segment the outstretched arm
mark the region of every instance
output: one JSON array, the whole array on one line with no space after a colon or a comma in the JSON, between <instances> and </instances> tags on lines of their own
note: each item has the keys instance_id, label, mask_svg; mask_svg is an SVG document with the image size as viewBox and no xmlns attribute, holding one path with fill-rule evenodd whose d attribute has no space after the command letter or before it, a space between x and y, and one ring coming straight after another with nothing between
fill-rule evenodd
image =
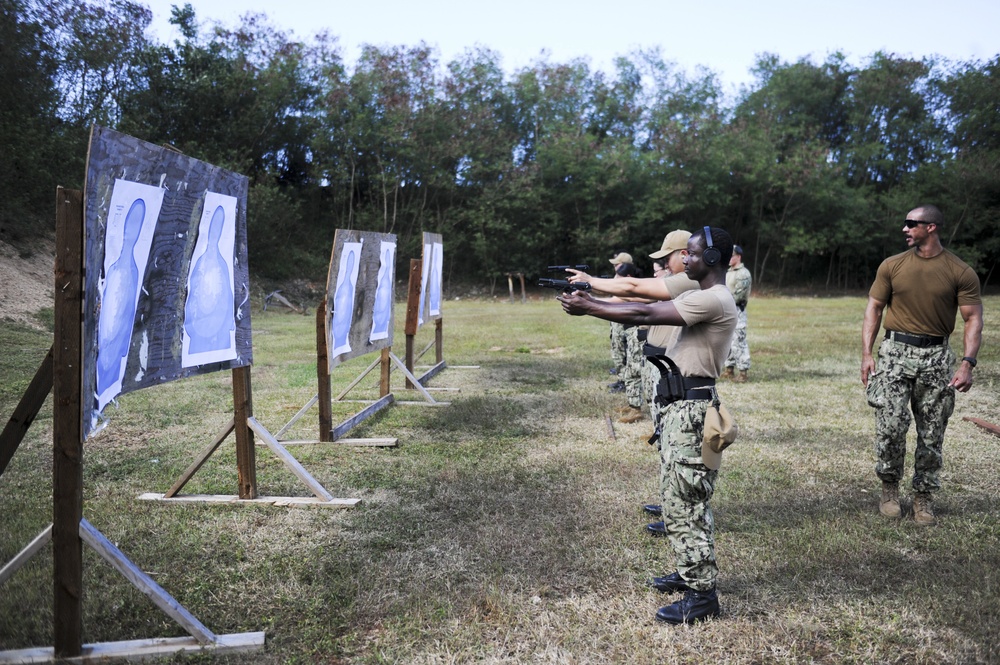
<instances>
[{"instance_id":1,"label":"outstretched arm","mask_svg":"<svg viewBox=\"0 0 1000 665\"><path fill-rule=\"evenodd\" d=\"M867 387L869 377L875 370L875 362L872 351L881 323L883 311L886 303L870 297L865 311L862 335L862 353L861 376L862 383Z\"/></svg>"},{"instance_id":2,"label":"outstretched arm","mask_svg":"<svg viewBox=\"0 0 1000 665\"><path fill-rule=\"evenodd\" d=\"M682 326L686 324L671 301L659 301L651 303L627 302L614 302L595 299L579 292L561 294L558 298L565 312L573 316L588 315L610 321L635 325L667 325Z\"/></svg>"},{"instance_id":3,"label":"outstretched arm","mask_svg":"<svg viewBox=\"0 0 1000 665\"><path fill-rule=\"evenodd\" d=\"M593 289L612 295L622 297L636 297L651 300L671 300L671 295L662 278L655 277L647 278L622 277L610 278L603 278L593 277L583 272L572 269L566 269L572 274L567 281L589 283Z\"/></svg>"}]
</instances>

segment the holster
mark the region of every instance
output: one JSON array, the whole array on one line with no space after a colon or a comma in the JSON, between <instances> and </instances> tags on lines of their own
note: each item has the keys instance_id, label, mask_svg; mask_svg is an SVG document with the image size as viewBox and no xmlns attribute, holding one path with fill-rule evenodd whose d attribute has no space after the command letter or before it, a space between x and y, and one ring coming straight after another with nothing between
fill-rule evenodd
<instances>
[{"instance_id":1,"label":"holster","mask_svg":"<svg viewBox=\"0 0 1000 665\"><path fill-rule=\"evenodd\" d=\"M701 399L711 399L715 383L714 379L691 377L685 379L676 364L667 355L647 355L646 359L654 365L660 371L660 379L657 384L657 395L654 401L658 406L664 406L680 400Z\"/></svg>"}]
</instances>

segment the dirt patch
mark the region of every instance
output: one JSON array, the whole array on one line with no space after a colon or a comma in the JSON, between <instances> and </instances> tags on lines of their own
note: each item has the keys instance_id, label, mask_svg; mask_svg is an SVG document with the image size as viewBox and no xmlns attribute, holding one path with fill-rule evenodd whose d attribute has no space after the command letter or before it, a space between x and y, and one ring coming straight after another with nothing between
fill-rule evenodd
<instances>
[{"instance_id":1,"label":"dirt patch","mask_svg":"<svg viewBox=\"0 0 1000 665\"><path fill-rule=\"evenodd\" d=\"M54 266L55 244L53 239L40 239L35 241L31 249L17 248L0 241L0 320L8 320L40 329L44 327L35 314L44 309L53 307L54 297Z\"/></svg>"}]
</instances>

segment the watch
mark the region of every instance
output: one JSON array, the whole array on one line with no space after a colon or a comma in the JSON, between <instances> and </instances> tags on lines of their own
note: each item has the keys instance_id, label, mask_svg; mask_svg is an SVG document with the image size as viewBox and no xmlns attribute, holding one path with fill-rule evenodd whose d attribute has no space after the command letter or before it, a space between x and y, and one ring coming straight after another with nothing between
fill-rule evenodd
<instances>
[{"instance_id":1,"label":"watch","mask_svg":"<svg viewBox=\"0 0 1000 665\"><path fill-rule=\"evenodd\" d=\"M962 361L968 362L972 368L975 368L977 364L977 359L973 357L966 356L962 358Z\"/></svg>"}]
</instances>

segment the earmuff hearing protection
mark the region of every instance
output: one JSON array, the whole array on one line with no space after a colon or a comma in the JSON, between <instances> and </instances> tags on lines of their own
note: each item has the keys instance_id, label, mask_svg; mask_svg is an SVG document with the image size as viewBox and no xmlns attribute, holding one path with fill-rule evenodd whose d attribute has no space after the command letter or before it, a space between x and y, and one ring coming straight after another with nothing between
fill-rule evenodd
<instances>
[{"instance_id":1,"label":"earmuff hearing protection","mask_svg":"<svg viewBox=\"0 0 1000 665\"><path fill-rule=\"evenodd\" d=\"M703 262L710 267L717 265L720 261L722 256L720 251L714 247L710 227L708 226L704 226L703 231L705 240L706 248L703 253L702 258Z\"/></svg>"}]
</instances>

